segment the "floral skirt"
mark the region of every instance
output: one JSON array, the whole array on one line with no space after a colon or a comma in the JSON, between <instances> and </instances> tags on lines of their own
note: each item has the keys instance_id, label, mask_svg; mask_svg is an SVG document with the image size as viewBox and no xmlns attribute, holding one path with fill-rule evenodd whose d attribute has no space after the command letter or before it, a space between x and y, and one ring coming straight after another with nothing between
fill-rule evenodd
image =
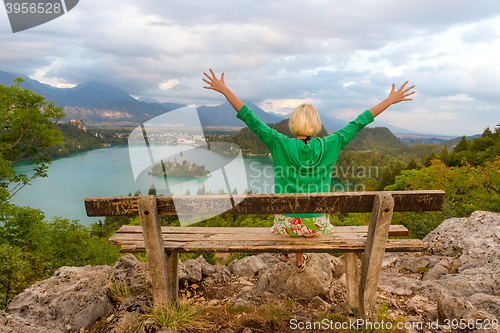
<instances>
[{"instance_id":1,"label":"floral skirt","mask_svg":"<svg viewBox=\"0 0 500 333\"><path fill-rule=\"evenodd\" d=\"M294 218L279 214L276 213L273 227L271 228L271 232L294 237L302 236L307 237L314 237L326 235L332 233L334 228L329 221L329 215L325 214L324 216L307 218Z\"/></svg>"}]
</instances>

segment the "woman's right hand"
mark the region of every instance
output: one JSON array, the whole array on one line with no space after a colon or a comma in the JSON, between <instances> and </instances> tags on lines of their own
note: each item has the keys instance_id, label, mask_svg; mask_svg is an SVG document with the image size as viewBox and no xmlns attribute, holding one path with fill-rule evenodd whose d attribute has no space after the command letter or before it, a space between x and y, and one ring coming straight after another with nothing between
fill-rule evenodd
<instances>
[{"instance_id":1,"label":"woman's right hand","mask_svg":"<svg viewBox=\"0 0 500 333\"><path fill-rule=\"evenodd\" d=\"M389 96L388 99L391 104L395 104L400 102L403 101L410 101L413 99L407 97L415 93L415 91L409 92L409 91L415 87L414 85L406 89L404 89L408 81L407 81L397 90L396 91L395 86L396 85L392 84L392 88Z\"/></svg>"}]
</instances>

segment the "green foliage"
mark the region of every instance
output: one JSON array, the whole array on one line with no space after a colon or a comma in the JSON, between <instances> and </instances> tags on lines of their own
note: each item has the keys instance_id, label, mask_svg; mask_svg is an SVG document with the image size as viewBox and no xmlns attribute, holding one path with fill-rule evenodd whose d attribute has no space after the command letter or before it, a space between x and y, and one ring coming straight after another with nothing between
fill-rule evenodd
<instances>
[{"instance_id":1,"label":"green foliage","mask_svg":"<svg viewBox=\"0 0 500 333\"><path fill-rule=\"evenodd\" d=\"M483 166L473 167L467 164L460 167L449 167L439 160L434 160L430 166L419 170L413 170L403 171L396 179L393 185L387 186L385 190L395 191L400 190L442 190L446 192L445 200L442 211L436 212L413 213L411 212L395 214L393 221L400 222L408 228L411 236L421 238L440 224L444 219L452 217L465 217L477 210L481 210L493 212L500 212L500 156L493 162L488 162Z\"/></svg>"},{"instance_id":2,"label":"green foliage","mask_svg":"<svg viewBox=\"0 0 500 333\"><path fill-rule=\"evenodd\" d=\"M39 152L47 148L61 143L62 138L60 130L54 128L53 122L64 117L62 109L55 107L53 102L47 103L43 97L18 85L25 80L16 77L13 84L9 86L0 85L0 202L5 203L10 197L35 178L47 176L46 172L51 158L40 156ZM29 177L25 174L19 174L15 172L14 165L23 160L31 160L30 165L33 165L33 175ZM9 193L8 184L13 186Z\"/></svg>"},{"instance_id":3,"label":"green foliage","mask_svg":"<svg viewBox=\"0 0 500 333\"><path fill-rule=\"evenodd\" d=\"M136 127L108 127L104 128L94 128L88 129L88 133L95 137L98 137L104 143L114 145L122 145L127 144L129 135Z\"/></svg>"},{"instance_id":4,"label":"green foliage","mask_svg":"<svg viewBox=\"0 0 500 333\"><path fill-rule=\"evenodd\" d=\"M209 263L214 266L217 262L217 258L215 254L216 253L182 253L179 255L179 259L183 262L192 259L196 259L201 256L203 256L207 261Z\"/></svg>"},{"instance_id":5,"label":"green foliage","mask_svg":"<svg viewBox=\"0 0 500 333\"><path fill-rule=\"evenodd\" d=\"M196 164L197 163L190 164L189 161L183 161L183 164L177 163L176 161L172 162L168 160L167 162L162 162L154 165L148 173L154 175L163 176L165 172L168 176L173 177L201 177L206 176L210 174L210 170L205 170L205 166Z\"/></svg>"},{"instance_id":6,"label":"green foliage","mask_svg":"<svg viewBox=\"0 0 500 333\"><path fill-rule=\"evenodd\" d=\"M46 221L42 212L37 209L12 205L6 205L0 212L0 272L2 272L0 280L0 308L4 307L11 298L36 281L48 278L54 274L55 270L63 266L73 266L100 265L104 264L113 265L120 255L118 246L108 246L106 238L100 238L96 236L90 236L90 230L79 224L77 219L72 221L56 217L51 221Z\"/></svg>"},{"instance_id":7,"label":"green foliage","mask_svg":"<svg viewBox=\"0 0 500 333\"><path fill-rule=\"evenodd\" d=\"M389 149L400 148L405 148L406 146L402 141L392 134L390 130L384 127L378 127L374 128L365 128L359 132L356 136L345 148L345 150L350 151L373 151L371 150L381 151Z\"/></svg>"},{"instance_id":8,"label":"green foliage","mask_svg":"<svg viewBox=\"0 0 500 333\"><path fill-rule=\"evenodd\" d=\"M155 184L152 184L148 192L148 195L155 195L155 196L157 195L157 191L154 185Z\"/></svg>"},{"instance_id":9,"label":"green foliage","mask_svg":"<svg viewBox=\"0 0 500 333\"><path fill-rule=\"evenodd\" d=\"M8 245L10 244L0 244L0 293L1 297L0 302L0 309L5 309L8 303L17 293L19 291L24 289L26 285L24 282L26 272L30 270L28 268L29 264L22 251L19 247Z\"/></svg>"},{"instance_id":10,"label":"green foliage","mask_svg":"<svg viewBox=\"0 0 500 333\"><path fill-rule=\"evenodd\" d=\"M494 131L491 131L489 127L484 130L483 134L479 137L475 137L471 140L464 136L460 138L460 140L451 153L443 150L442 154L439 157L447 166L463 166L467 164L474 166L483 165L487 162L493 162L500 153L500 127L497 126Z\"/></svg>"},{"instance_id":11,"label":"green foliage","mask_svg":"<svg viewBox=\"0 0 500 333\"><path fill-rule=\"evenodd\" d=\"M102 140L83 130L70 123L63 123L59 124L54 124L54 128L60 130L63 136L62 143L54 146L46 148L44 153L41 153L42 156L53 157L69 156L70 153L92 149L101 148L103 145Z\"/></svg>"}]
</instances>

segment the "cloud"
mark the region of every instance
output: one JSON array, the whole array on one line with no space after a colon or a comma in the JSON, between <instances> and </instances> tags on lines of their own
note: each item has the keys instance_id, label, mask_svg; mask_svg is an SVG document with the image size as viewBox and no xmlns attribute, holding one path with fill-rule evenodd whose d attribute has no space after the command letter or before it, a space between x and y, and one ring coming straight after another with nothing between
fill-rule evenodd
<instances>
[{"instance_id":1,"label":"cloud","mask_svg":"<svg viewBox=\"0 0 500 333\"><path fill-rule=\"evenodd\" d=\"M307 99L322 112L345 119L373 106L387 97L387 89L393 83L400 85L407 79L419 89L412 103L398 105L397 109L406 114L417 108L433 111L421 115L439 119L439 112L468 112L472 110L499 110L500 62L496 51L500 48L500 2L496 0L479 1L471 5L469 0L418 1L410 4L395 0L335 2L327 1L275 1L266 3L251 1L228 2L219 0L174 2L115 0L104 1L87 0L61 18L21 33L11 34L6 15L4 20L0 20L0 70L29 75L52 85L69 86L95 79L121 88L131 95L189 104L217 104L225 100L222 95L203 88L202 73L211 67L219 74L226 71L226 82L241 99L285 112L290 108L283 101ZM478 124L469 126L467 134L472 134L497 120L477 116ZM408 118L414 128L417 123L425 131L426 126ZM458 117L459 121L466 123L465 117Z\"/></svg>"}]
</instances>

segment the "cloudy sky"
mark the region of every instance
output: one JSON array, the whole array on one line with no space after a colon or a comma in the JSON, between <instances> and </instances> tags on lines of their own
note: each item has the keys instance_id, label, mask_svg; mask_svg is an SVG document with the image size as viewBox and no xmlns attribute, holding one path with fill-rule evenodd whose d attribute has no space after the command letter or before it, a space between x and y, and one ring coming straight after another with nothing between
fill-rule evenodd
<instances>
[{"instance_id":1,"label":"cloudy sky","mask_svg":"<svg viewBox=\"0 0 500 333\"><path fill-rule=\"evenodd\" d=\"M487 126L494 127L500 120L500 0L427 0L411 1L381 0L223 1L82 0L74 9L58 19L23 32L12 34L5 8L0 10L0 70L26 75L42 82L61 87L69 87L91 80L101 81L121 88L134 97L150 97L158 100L200 105L217 105L224 101L223 97L214 91L203 89L202 73L211 67L217 73L225 72L226 83L242 101L253 102L267 111L287 113L302 102L310 102L321 111L347 121L386 98L391 84L401 85L406 80L417 86L414 101L395 104L376 119L417 132L457 136L481 133Z\"/></svg>"}]
</instances>

